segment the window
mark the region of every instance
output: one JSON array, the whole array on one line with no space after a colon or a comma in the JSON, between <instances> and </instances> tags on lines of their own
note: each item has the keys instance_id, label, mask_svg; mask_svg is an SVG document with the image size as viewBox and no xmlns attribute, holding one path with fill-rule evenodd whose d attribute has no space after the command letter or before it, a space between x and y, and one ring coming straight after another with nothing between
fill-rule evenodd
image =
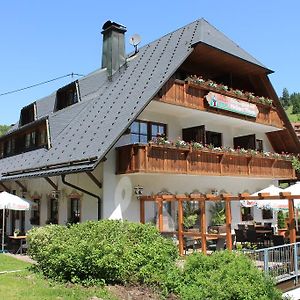
<instances>
[{"instance_id":1,"label":"window","mask_svg":"<svg viewBox=\"0 0 300 300\"><path fill-rule=\"evenodd\" d=\"M39 122L38 121L33 124L29 127L21 129L6 136L0 137L0 159L6 157L37 149L37 148L48 147L48 140L47 121L43 120Z\"/></svg>"},{"instance_id":2,"label":"window","mask_svg":"<svg viewBox=\"0 0 300 300\"><path fill-rule=\"evenodd\" d=\"M34 103L30 105L25 107L21 110L20 123L21 126L25 125L32 122L36 120L36 104Z\"/></svg>"},{"instance_id":3,"label":"window","mask_svg":"<svg viewBox=\"0 0 300 300\"><path fill-rule=\"evenodd\" d=\"M159 123L153 122L149 122L137 120L133 122L130 128L131 139L131 143L147 143L154 138L155 138L160 135L166 135L166 124Z\"/></svg>"},{"instance_id":4,"label":"window","mask_svg":"<svg viewBox=\"0 0 300 300\"><path fill-rule=\"evenodd\" d=\"M215 147L222 147L222 134L217 132L207 131L206 132L206 144L210 144L214 146Z\"/></svg>"},{"instance_id":5,"label":"window","mask_svg":"<svg viewBox=\"0 0 300 300\"><path fill-rule=\"evenodd\" d=\"M79 223L81 219L80 203L80 199L78 198L71 198L70 201L70 217L68 221L70 223Z\"/></svg>"},{"instance_id":6,"label":"window","mask_svg":"<svg viewBox=\"0 0 300 300\"><path fill-rule=\"evenodd\" d=\"M40 225L40 199L33 199L33 202L36 203L36 206L33 206L31 210L31 214L30 223L33 225Z\"/></svg>"},{"instance_id":7,"label":"window","mask_svg":"<svg viewBox=\"0 0 300 300\"><path fill-rule=\"evenodd\" d=\"M30 132L25 134L25 149L31 148L36 146L36 132L34 131Z\"/></svg>"},{"instance_id":8,"label":"window","mask_svg":"<svg viewBox=\"0 0 300 300\"><path fill-rule=\"evenodd\" d=\"M263 152L263 140L257 139L256 140L256 150L261 151L259 152Z\"/></svg>"},{"instance_id":9,"label":"window","mask_svg":"<svg viewBox=\"0 0 300 300\"><path fill-rule=\"evenodd\" d=\"M48 224L52 223L53 224L58 224L58 210L59 208L58 199L54 198L50 198L49 203L49 218L47 222Z\"/></svg>"},{"instance_id":10,"label":"window","mask_svg":"<svg viewBox=\"0 0 300 300\"><path fill-rule=\"evenodd\" d=\"M57 91L56 100L56 104L55 111L57 111L63 109L76 103L80 101L80 97L79 90L78 82L76 81L62 88Z\"/></svg>"},{"instance_id":11,"label":"window","mask_svg":"<svg viewBox=\"0 0 300 300\"><path fill-rule=\"evenodd\" d=\"M184 141L189 142L196 142L200 143L205 144L205 126L203 125L200 126L187 128L182 129L182 137Z\"/></svg>"},{"instance_id":12,"label":"window","mask_svg":"<svg viewBox=\"0 0 300 300\"><path fill-rule=\"evenodd\" d=\"M262 219L273 219L273 211L270 209L262 209Z\"/></svg>"},{"instance_id":13,"label":"window","mask_svg":"<svg viewBox=\"0 0 300 300\"><path fill-rule=\"evenodd\" d=\"M241 207L241 213L242 221L252 221L253 219L253 208L251 207Z\"/></svg>"},{"instance_id":14,"label":"window","mask_svg":"<svg viewBox=\"0 0 300 300\"><path fill-rule=\"evenodd\" d=\"M147 143L148 141L148 126L147 122L140 121L136 121L134 122L133 122L130 128L131 136L131 142L134 143Z\"/></svg>"}]
</instances>

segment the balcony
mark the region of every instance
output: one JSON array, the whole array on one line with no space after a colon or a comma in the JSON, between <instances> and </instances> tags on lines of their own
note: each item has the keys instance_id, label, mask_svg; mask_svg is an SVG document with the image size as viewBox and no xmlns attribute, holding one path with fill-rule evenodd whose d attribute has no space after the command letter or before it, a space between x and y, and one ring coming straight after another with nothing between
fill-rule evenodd
<instances>
[{"instance_id":1,"label":"balcony","mask_svg":"<svg viewBox=\"0 0 300 300\"><path fill-rule=\"evenodd\" d=\"M155 98L155 100L166 103L185 107L227 116L274 127L279 129L283 129L284 125L275 107L271 105L266 105L254 100L246 99L242 96L236 95L229 91L222 90L211 87L205 84L196 84L192 82L170 79L160 91ZM205 97L211 92L228 97L229 101L233 101L235 107L238 103L242 106L250 103L251 107L257 111L257 115L248 115L242 112L232 111L210 106Z\"/></svg>"},{"instance_id":2,"label":"balcony","mask_svg":"<svg viewBox=\"0 0 300 300\"><path fill-rule=\"evenodd\" d=\"M150 145L145 145L136 144L132 145L128 145L116 148L117 154L117 159L116 174L144 173L160 173L197 175L218 176L229 176L261 178L288 179L295 178L295 172L290 161L280 158L270 158L259 156L252 156L248 154L241 154L218 151L204 150L197 150L190 148L177 148L172 146Z\"/></svg>"}]
</instances>

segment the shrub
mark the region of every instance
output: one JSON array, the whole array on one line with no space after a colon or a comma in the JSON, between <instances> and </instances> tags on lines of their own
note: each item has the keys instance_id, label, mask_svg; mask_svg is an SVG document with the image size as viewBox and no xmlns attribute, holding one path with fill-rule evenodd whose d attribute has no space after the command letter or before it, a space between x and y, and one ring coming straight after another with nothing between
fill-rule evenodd
<instances>
[{"instance_id":1,"label":"shrub","mask_svg":"<svg viewBox=\"0 0 300 300\"><path fill-rule=\"evenodd\" d=\"M176 247L171 240L166 239L162 237L154 226L127 222L108 220L101 221L91 221L84 223L72 225L68 227L57 225L51 225L39 228L35 228L30 231L28 235L29 247L29 253L31 257L37 261L37 268L42 271L44 275L54 279L63 281L80 282L84 284L88 284L96 282L119 283L123 284L128 283L138 283L152 285L161 285L169 269L174 269L176 260L178 256Z\"/></svg>"},{"instance_id":2,"label":"shrub","mask_svg":"<svg viewBox=\"0 0 300 300\"><path fill-rule=\"evenodd\" d=\"M205 256L201 254L194 254L188 257L183 272L183 282L180 287L175 287L183 300L199 299L224 300L232 299L241 300L259 299L262 300L277 300L281 299L281 293L275 287L273 281L269 278L265 277L263 273L255 267L251 261L241 253L232 253L225 251L216 252L210 256Z\"/></svg>"}]
</instances>

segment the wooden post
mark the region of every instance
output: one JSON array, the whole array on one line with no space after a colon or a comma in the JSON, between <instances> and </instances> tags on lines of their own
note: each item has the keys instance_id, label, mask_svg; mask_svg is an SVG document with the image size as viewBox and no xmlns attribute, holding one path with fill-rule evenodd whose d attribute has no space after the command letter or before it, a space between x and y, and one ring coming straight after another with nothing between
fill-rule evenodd
<instances>
[{"instance_id":1,"label":"wooden post","mask_svg":"<svg viewBox=\"0 0 300 300\"><path fill-rule=\"evenodd\" d=\"M163 230L163 204L162 199L159 199L157 203L158 203L158 228L161 233Z\"/></svg>"},{"instance_id":2,"label":"wooden post","mask_svg":"<svg viewBox=\"0 0 300 300\"><path fill-rule=\"evenodd\" d=\"M140 203L140 223L145 224L145 203L144 199L141 198L139 199Z\"/></svg>"},{"instance_id":3,"label":"wooden post","mask_svg":"<svg viewBox=\"0 0 300 300\"><path fill-rule=\"evenodd\" d=\"M201 215L201 237L202 253L205 254L207 253L206 242L206 208L206 204L205 200L202 200L200 203L201 211L200 209Z\"/></svg>"},{"instance_id":4,"label":"wooden post","mask_svg":"<svg viewBox=\"0 0 300 300\"><path fill-rule=\"evenodd\" d=\"M182 199L178 199L178 234L179 248L179 252L180 256L183 256L184 249L183 248L183 208Z\"/></svg>"},{"instance_id":5,"label":"wooden post","mask_svg":"<svg viewBox=\"0 0 300 300\"><path fill-rule=\"evenodd\" d=\"M289 217L289 223L290 239L290 243L295 243L296 241L296 236L295 219L294 201L294 199L288 199Z\"/></svg>"},{"instance_id":6,"label":"wooden post","mask_svg":"<svg viewBox=\"0 0 300 300\"><path fill-rule=\"evenodd\" d=\"M228 199L225 200L226 205L225 209L226 219L226 245L228 250L231 251L232 251L232 242L231 225L232 220L231 211L231 201Z\"/></svg>"}]
</instances>

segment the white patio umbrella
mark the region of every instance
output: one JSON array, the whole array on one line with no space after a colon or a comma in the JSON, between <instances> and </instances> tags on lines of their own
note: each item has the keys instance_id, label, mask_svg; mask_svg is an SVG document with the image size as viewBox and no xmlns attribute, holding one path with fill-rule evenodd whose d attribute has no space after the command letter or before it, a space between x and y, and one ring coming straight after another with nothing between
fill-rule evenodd
<instances>
[{"instance_id":1,"label":"white patio umbrella","mask_svg":"<svg viewBox=\"0 0 300 300\"><path fill-rule=\"evenodd\" d=\"M3 211L3 216L2 237L2 252L4 252L4 240L5 214L5 210L20 210L22 211L29 210L35 203L29 200L24 199L12 194L5 192L1 192L0 195L0 207Z\"/></svg>"},{"instance_id":2,"label":"white patio umbrella","mask_svg":"<svg viewBox=\"0 0 300 300\"><path fill-rule=\"evenodd\" d=\"M300 193L300 183L299 181L295 183L295 184L288 187L284 189L285 192L289 192L293 195L299 195ZM300 207L300 199L295 199L294 201L294 205L296 209L295 214L296 227L298 231L298 210Z\"/></svg>"},{"instance_id":3,"label":"white patio umbrella","mask_svg":"<svg viewBox=\"0 0 300 300\"><path fill-rule=\"evenodd\" d=\"M288 187L283 190L285 192L289 192L293 195L300 195L300 183L299 181L295 183L295 184ZM294 202L294 206L298 208L300 208L300 199L295 199Z\"/></svg>"},{"instance_id":4,"label":"white patio umbrella","mask_svg":"<svg viewBox=\"0 0 300 300\"><path fill-rule=\"evenodd\" d=\"M247 207L257 206L257 207L262 209L264 208L277 210L285 208L288 208L288 202L286 199L278 200L265 199L263 200L259 200L255 201L251 200L252 201L247 200L243 200L241 201L241 205ZM283 192L284 190L280 188L273 185L271 185L257 192L252 194L251 196L258 196L259 193L269 193L271 197L272 196L278 196L280 192Z\"/></svg>"},{"instance_id":5,"label":"white patio umbrella","mask_svg":"<svg viewBox=\"0 0 300 300\"><path fill-rule=\"evenodd\" d=\"M262 209L266 208L275 210L286 209L288 208L288 201L285 199L272 200L268 199L263 199L265 200L258 200L257 203L257 207ZM259 193L269 193L271 197L272 196L279 196L279 193L284 191L284 190L280 188L273 185L270 185L270 186L259 191L251 195L254 196L258 196Z\"/></svg>"}]
</instances>

